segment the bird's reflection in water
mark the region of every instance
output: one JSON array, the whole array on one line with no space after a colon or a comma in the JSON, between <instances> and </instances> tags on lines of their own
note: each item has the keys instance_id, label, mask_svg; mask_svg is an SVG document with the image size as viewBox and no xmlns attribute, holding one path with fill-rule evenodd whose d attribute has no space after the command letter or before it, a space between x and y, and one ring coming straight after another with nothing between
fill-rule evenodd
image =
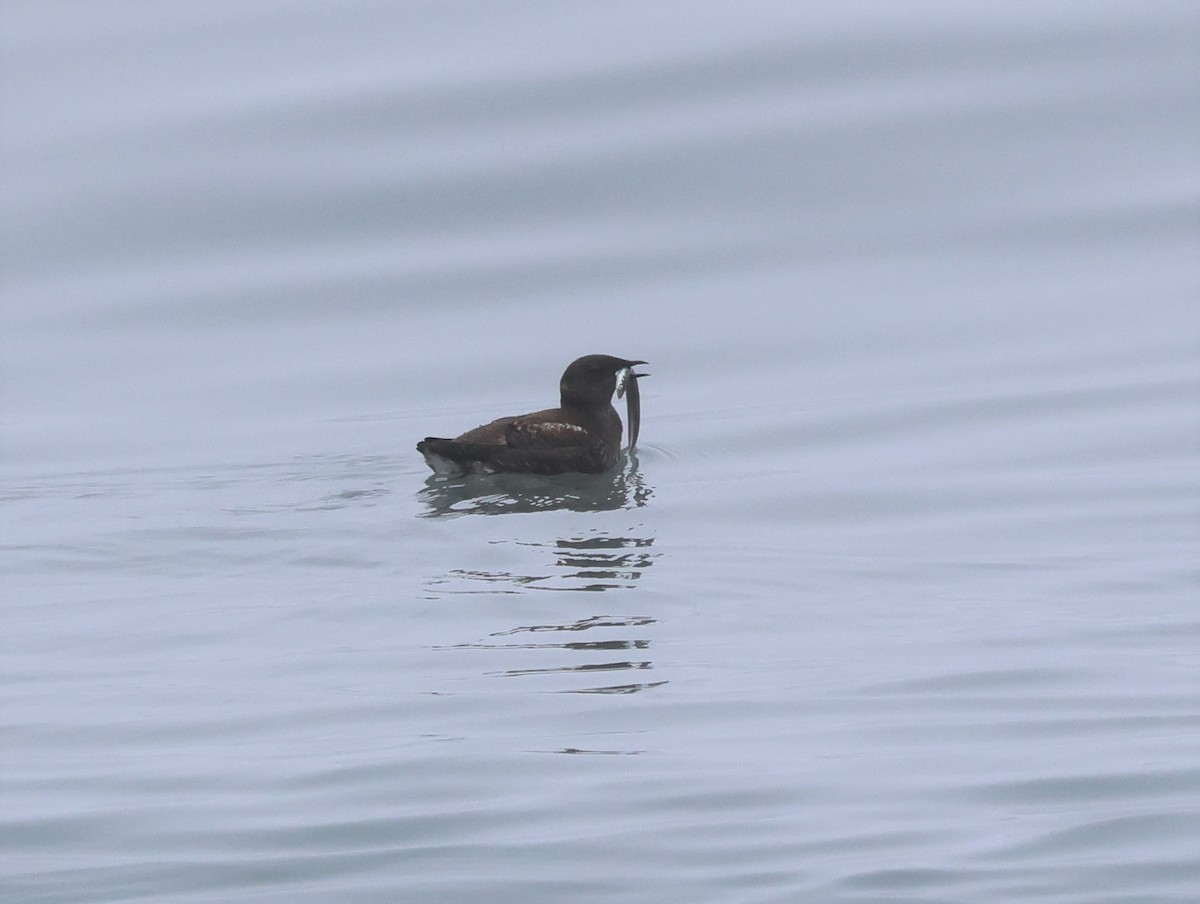
<instances>
[{"instance_id":1,"label":"bird's reflection in water","mask_svg":"<svg viewBox=\"0 0 1200 904\"><path fill-rule=\"evenodd\" d=\"M514 514L542 511L610 511L643 507L654 493L639 473L637 457L626 450L613 471L603 474L567 474L550 477L520 474L503 474L446 478L430 477L419 496L426 507L423 517Z\"/></svg>"},{"instance_id":2,"label":"bird's reflection in water","mask_svg":"<svg viewBox=\"0 0 1200 904\"><path fill-rule=\"evenodd\" d=\"M572 688L553 688L564 692L617 694L638 692L667 682L616 680L616 673L652 671L648 630L655 621L651 616L595 615L563 623L524 624L490 634L485 641L455 645L447 649L504 651L506 660L520 663L504 669L488 668L484 676L509 678L541 676L571 677ZM615 537L597 533L589 536L555 540L550 544L518 542L523 547L553 549L553 567L534 575L456 569L437 583L439 593L520 593L531 590L607 591L632 588L654 562L653 538ZM600 637L580 639L583 631L595 631ZM577 687L579 677L587 677L588 685Z\"/></svg>"},{"instance_id":3,"label":"bird's reflection in water","mask_svg":"<svg viewBox=\"0 0 1200 904\"><path fill-rule=\"evenodd\" d=\"M622 637L593 640L571 640L549 637L544 640L523 640L505 641L500 638L518 638L528 634L562 635L596 629L646 629L656 621L647 616L594 616L565 624L544 624L524 625L490 635L487 641L456 645L448 649L502 651L570 651L571 661L487 671L485 675L504 678L526 678L532 676L584 676L591 682L601 675L607 676L602 683L580 687L561 688L560 693L629 694L665 685L667 680L615 681L618 673L651 671L654 665L649 657L650 639L645 636ZM576 661L577 656L589 658L587 662Z\"/></svg>"},{"instance_id":4,"label":"bird's reflection in water","mask_svg":"<svg viewBox=\"0 0 1200 904\"><path fill-rule=\"evenodd\" d=\"M458 651L488 651L483 676L536 684L538 689L564 693L631 694L668 683L664 680L644 680L653 669L649 631L656 619L639 615L596 615L559 623L525 624L490 634L480 642L458 644L440 648ZM577 533L548 540L531 540L506 536L486 542L521 550L520 565L503 570L457 567L425 583L434 596L465 594L520 594L532 591L630 591L655 562L654 539L642 528L622 534L581 527ZM423 517L446 517L556 511L600 512L643 507L653 494L638 471L636 458L626 452L614 472L602 475L562 475L551 478L512 474L429 480L421 495L426 507ZM589 751L573 748L561 752L626 752L630 751ZM528 525L524 519L513 524Z\"/></svg>"},{"instance_id":5,"label":"bird's reflection in water","mask_svg":"<svg viewBox=\"0 0 1200 904\"><path fill-rule=\"evenodd\" d=\"M653 537L615 537L596 533L589 536L556 539L551 544L528 541L490 541L497 544L511 542L518 546L551 550L552 558L538 574L519 574L508 571L489 571L470 569L452 569L445 578L428 581L428 586L442 593L519 593L529 590L601 591L633 587L653 562L655 555L652 551Z\"/></svg>"}]
</instances>

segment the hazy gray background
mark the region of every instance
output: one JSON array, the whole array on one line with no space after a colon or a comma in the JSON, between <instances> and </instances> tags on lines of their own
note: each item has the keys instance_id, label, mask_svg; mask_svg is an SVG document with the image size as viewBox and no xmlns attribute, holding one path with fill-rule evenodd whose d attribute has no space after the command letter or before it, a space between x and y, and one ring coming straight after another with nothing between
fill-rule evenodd
<instances>
[{"instance_id":1,"label":"hazy gray background","mask_svg":"<svg viewBox=\"0 0 1200 904\"><path fill-rule=\"evenodd\" d=\"M1200 617L1196 557L1200 539L1200 13L1194 3L347 3L7 2L2 13L3 303L0 312L2 467L2 879L10 901L1192 902L1200 896ZM640 453L607 477L432 484L414 441L553 402L562 367L591 351L648 360Z\"/></svg>"}]
</instances>

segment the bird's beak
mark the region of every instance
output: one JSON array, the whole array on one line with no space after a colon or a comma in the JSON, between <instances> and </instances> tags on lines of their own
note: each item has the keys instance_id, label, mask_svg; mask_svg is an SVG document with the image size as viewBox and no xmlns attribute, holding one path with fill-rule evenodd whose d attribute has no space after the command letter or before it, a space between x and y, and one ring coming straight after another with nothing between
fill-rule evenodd
<instances>
[{"instance_id":1,"label":"bird's beak","mask_svg":"<svg viewBox=\"0 0 1200 904\"><path fill-rule=\"evenodd\" d=\"M631 361L618 372L617 391L617 397L625 396L627 404L627 425L629 436L629 446L630 452L635 448L640 429L640 394L638 384L638 379L651 374L636 373L633 369L635 365L648 363L643 361Z\"/></svg>"}]
</instances>

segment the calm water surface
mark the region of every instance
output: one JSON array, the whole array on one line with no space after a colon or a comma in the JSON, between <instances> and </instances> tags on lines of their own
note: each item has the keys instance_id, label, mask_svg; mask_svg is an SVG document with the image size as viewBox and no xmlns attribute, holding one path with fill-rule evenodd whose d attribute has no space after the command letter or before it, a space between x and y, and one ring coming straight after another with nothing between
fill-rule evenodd
<instances>
[{"instance_id":1,"label":"calm water surface","mask_svg":"<svg viewBox=\"0 0 1200 904\"><path fill-rule=\"evenodd\" d=\"M5 9L2 366L2 886L9 901L1193 902L1200 898L1200 256L1200 15L1193 3L527 4L10 2ZM552 402L564 364L591 351L649 360L640 448L607 476L432 481L413 443Z\"/></svg>"}]
</instances>

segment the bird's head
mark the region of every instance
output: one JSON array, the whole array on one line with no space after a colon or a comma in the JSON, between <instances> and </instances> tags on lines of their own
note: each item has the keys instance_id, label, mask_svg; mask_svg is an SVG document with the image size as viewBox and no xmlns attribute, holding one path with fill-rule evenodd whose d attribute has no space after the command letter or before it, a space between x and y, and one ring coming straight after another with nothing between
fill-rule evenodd
<instances>
[{"instance_id":1,"label":"bird's head","mask_svg":"<svg viewBox=\"0 0 1200 904\"><path fill-rule=\"evenodd\" d=\"M633 367L647 362L636 360L629 360L607 355L587 355L572 362L565 370L560 381L561 402L564 407L577 406L603 405L611 399L617 387L617 376L622 370L628 373L627 379L635 379L642 375L632 372Z\"/></svg>"}]
</instances>

